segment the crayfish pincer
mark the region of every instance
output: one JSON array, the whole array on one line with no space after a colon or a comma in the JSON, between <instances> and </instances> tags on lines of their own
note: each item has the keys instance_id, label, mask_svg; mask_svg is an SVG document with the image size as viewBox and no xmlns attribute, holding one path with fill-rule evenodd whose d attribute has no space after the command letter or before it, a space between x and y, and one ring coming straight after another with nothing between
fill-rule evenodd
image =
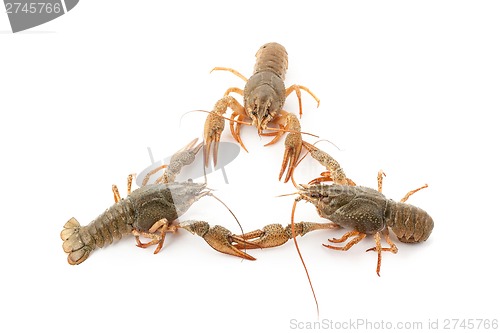
<instances>
[{"instance_id":1,"label":"crayfish pincer","mask_svg":"<svg viewBox=\"0 0 500 333\"><path fill-rule=\"evenodd\" d=\"M122 236L132 234L136 237L137 247L146 247L157 244L155 254L161 250L166 233L174 233L180 228L185 229L193 233L193 229L200 236L212 247L218 251L251 260L256 259L232 246L233 242L246 242L239 238L221 226L210 227L208 223L203 221L188 221L180 223L175 221L181 216L199 199L206 196L213 196L205 184L201 184L190 181L146 185L130 193L130 186L131 182L129 176L129 195L122 200L114 187L116 203L86 226L81 226L75 218L71 218L64 226L61 235L64 250L68 255L68 264L75 265L82 263L96 247L100 248L122 238ZM140 242L140 236L152 239L147 243Z\"/></svg>"}]
</instances>

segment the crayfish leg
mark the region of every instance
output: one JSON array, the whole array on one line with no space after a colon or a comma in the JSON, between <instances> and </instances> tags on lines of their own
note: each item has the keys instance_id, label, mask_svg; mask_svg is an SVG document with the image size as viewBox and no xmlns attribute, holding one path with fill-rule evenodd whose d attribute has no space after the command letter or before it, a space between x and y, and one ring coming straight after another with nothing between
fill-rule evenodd
<instances>
[{"instance_id":1,"label":"crayfish leg","mask_svg":"<svg viewBox=\"0 0 500 333\"><path fill-rule=\"evenodd\" d=\"M248 79L240 73L234 69L226 67L214 67L211 71L210 73L214 71L228 71L232 73L240 78L246 82ZM242 91L240 94L243 95ZM236 87L235 89L237 89Z\"/></svg>"},{"instance_id":2,"label":"crayfish leg","mask_svg":"<svg viewBox=\"0 0 500 333\"><path fill-rule=\"evenodd\" d=\"M117 186L113 184L112 187L112 191L114 196L114 200L116 204L117 203L121 200L121 195L120 197L119 191Z\"/></svg>"},{"instance_id":3,"label":"crayfish leg","mask_svg":"<svg viewBox=\"0 0 500 333\"><path fill-rule=\"evenodd\" d=\"M318 108L320 104L320 101L318 97L308 88L304 86L294 84L286 89L286 94L287 98L288 96L291 92L295 91L296 94L298 99L299 105L299 112L300 118L302 115L302 108L301 93L300 91L301 89L305 91L311 95L316 101L317 103Z\"/></svg>"},{"instance_id":4,"label":"crayfish leg","mask_svg":"<svg viewBox=\"0 0 500 333\"><path fill-rule=\"evenodd\" d=\"M384 231L378 232L374 235L376 246L368 249L367 248L366 252L371 251L377 251L378 256L377 265L377 269L376 271L378 276L380 276L381 258L381 252L384 251L388 251L395 254L399 251L396 245L394 244L390 238L388 227L383 230ZM381 232L384 236L385 240L390 247L386 248L381 246L381 235L380 237Z\"/></svg>"},{"instance_id":5,"label":"crayfish leg","mask_svg":"<svg viewBox=\"0 0 500 333\"><path fill-rule=\"evenodd\" d=\"M164 242L165 237L167 232L174 233L177 231L178 227L177 225L173 225L166 219L161 219L154 224L147 232L135 230L132 232L135 237L136 241L138 247L145 248L149 247L149 246L158 244L154 252L155 255L162 249ZM142 243L140 240L140 236L152 239L147 243Z\"/></svg>"},{"instance_id":6,"label":"crayfish leg","mask_svg":"<svg viewBox=\"0 0 500 333\"><path fill-rule=\"evenodd\" d=\"M428 187L428 184L425 184L425 185L418 188L414 190L408 192L400 201L401 202L406 202L410 196L419 191L423 189Z\"/></svg>"},{"instance_id":7,"label":"crayfish leg","mask_svg":"<svg viewBox=\"0 0 500 333\"><path fill-rule=\"evenodd\" d=\"M352 246L358 243L366 237L366 234L355 230L345 233L341 238L337 239L333 238L327 240L333 243L341 243L345 241L349 238L351 237L355 237L348 243L345 246L341 247L334 246L326 244L322 244L324 246L331 249L345 251L349 250Z\"/></svg>"}]
</instances>

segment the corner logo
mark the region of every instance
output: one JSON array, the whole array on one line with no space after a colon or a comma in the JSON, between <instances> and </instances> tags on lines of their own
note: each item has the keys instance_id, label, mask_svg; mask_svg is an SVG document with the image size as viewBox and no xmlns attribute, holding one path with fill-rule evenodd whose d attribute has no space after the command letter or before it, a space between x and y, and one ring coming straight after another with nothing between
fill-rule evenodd
<instances>
[{"instance_id":1,"label":"corner logo","mask_svg":"<svg viewBox=\"0 0 500 333\"><path fill-rule=\"evenodd\" d=\"M38 1L14 0L4 0L6 10L13 33L25 30L43 24L63 15L75 7L79 0L42 0Z\"/></svg>"}]
</instances>

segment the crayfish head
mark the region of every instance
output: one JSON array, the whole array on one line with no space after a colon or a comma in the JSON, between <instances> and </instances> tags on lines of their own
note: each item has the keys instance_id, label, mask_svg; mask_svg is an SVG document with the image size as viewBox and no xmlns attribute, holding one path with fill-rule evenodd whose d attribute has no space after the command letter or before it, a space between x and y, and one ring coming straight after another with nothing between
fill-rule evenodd
<instances>
[{"instance_id":1,"label":"crayfish head","mask_svg":"<svg viewBox=\"0 0 500 333\"><path fill-rule=\"evenodd\" d=\"M329 197L323 184L314 185L300 184L299 188L297 201L304 200L313 204L316 206L320 203L319 202Z\"/></svg>"},{"instance_id":2,"label":"crayfish head","mask_svg":"<svg viewBox=\"0 0 500 333\"><path fill-rule=\"evenodd\" d=\"M349 187L335 184L316 184L314 185L300 185L297 201L304 200L311 203L316 206L321 216L329 215L353 199L353 193L349 191Z\"/></svg>"},{"instance_id":3,"label":"crayfish head","mask_svg":"<svg viewBox=\"0 0 500 333\"><path fill-rule=\"evenodd\" d=\"M247 104L246 111L252 121L252 125L256 127L260 135L264 129L266 129L269 122L275 118L280 109L280 107L277 102L279 98L274 90L270 87L266 85L263 85L255 88L252 92Z\"/></svg>"},{"instance_id":4,"label":"crayfish head","mask_svg":"<svg viewBox=\"0 0 500 333\"><path fill-rule=\"evenodd\" d=\"M196 183L189 179L188 181L177 183L172 183L168 184L172 200L176 205L180 205L189 207L195 202L205 196L210 195L212 189L208 189L206 183Z\"/></svg>"}]
</instances>

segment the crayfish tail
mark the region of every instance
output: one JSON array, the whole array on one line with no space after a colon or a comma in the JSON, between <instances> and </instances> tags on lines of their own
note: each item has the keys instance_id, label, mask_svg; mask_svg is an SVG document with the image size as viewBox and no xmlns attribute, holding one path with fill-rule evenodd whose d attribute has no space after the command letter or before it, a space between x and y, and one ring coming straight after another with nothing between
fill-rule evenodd
<instances>
[{"instance_id":1,"label":"crayfish tail","mask_svg":"<svg viewBox=\"0 0 500 333\"><path fill-rule=\"evenodd\" d=\"M400 241L404 243L419 243L428 239L434 227L434 221L428 213L422 209L406 203L400 202L391 202L389 209L389 214L387 218L387 226L389 226Z\"/></svg>"},{"instance_id":2,"label":"crayfish tail","mask_svg":"<svg viewBox=\"0 0 500 333\"><path fill-rule=\"evenodd\" d=\"M73 217L64 225L64 229L62 230L60 236L63 241L63 249L68 255L68 263L72 265L77 265L85 261L96 246L94 238L91 236L87 227L82 227L78 221Z\"/></svg>"}]
</instances>

